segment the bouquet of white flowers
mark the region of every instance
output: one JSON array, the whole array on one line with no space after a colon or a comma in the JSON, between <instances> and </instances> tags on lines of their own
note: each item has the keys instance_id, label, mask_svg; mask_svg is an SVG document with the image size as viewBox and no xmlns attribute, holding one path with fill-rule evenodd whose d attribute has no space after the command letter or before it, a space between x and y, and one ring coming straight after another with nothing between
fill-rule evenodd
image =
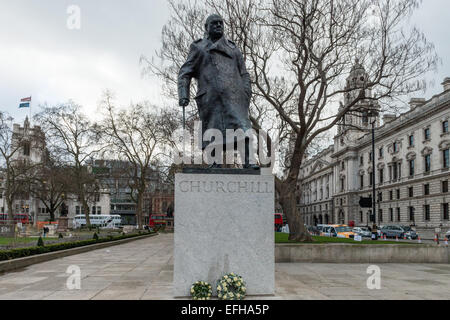
<instances>
[{"instance_id":1,"label":"bouquet of white flowers","mask_svg":"<svg viewBox=\"0 0 450 320\"><path fill-rule=\"evenodd\" d=\"M241 276L237 275L233 273L229 273L231 274L224 275L221 279L217 281L217 292L219 300L244 300L246 293L246 286Z\"/></svg>"},{"instance_id":2,"label":"bouquet of white flowers","mask_svg":"<svg viewBox=\"0 0 450 320\"><path fill-rule=\"evenodd\" d=\"M202 281L198 281L192 285L191 288L190 292L194 300L210 300L212 293L212 288L210 284L206 282Z\"/></svg>"}]
</instances>

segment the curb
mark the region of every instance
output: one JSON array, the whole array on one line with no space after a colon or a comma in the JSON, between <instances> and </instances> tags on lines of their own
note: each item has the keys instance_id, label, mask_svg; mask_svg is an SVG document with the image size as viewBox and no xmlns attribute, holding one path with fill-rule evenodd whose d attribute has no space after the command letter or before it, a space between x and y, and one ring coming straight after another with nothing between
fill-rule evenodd
<instances>
[{"instance_id":1,"label":"curb","mask_svg":"<svg viewBox=\"0 0 450 320\"><path fill-rule=\"evenodd\" d=\"M113 246L127 243L133 241L151 237L158 235L158 233L152 233L154 234L145 235L134 237L127 239L112 241L96 244L89 245L80 247L68 249L47 253L39 254L27 257L20 258L9 260L4 261L0 261L0 274L2 273L19 269L35 264L44 262L64 257L78 254Z\"/></svg>"},{"instance_id":2,"label":"curb","mask_svg":"<svg viewBox=\"0 0 450 320\"><path fill-rule=\"evenodd\" d=\"M414 244L391 245L373 244L375 245L341 244L276 244L275 249L275 262L278 263L427 263L450 264L450 248L445 246L425 245L418 246Z\"/></svg>"}]
</instances>

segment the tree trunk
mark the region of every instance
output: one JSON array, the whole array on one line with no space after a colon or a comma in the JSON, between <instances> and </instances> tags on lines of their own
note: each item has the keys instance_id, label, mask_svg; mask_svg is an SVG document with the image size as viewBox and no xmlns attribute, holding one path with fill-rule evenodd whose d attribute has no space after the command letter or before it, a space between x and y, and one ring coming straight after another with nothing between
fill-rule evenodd
<instances>
[{"instance_id":1,"label":"tree trunk","mask_svg":"<svg viewBox=\"0 0 450 320\"><path fill-rule=\"evenodd\" d=\"M13 203L13 202L8 195L6 200L7 204L8 220L13 221L14 221Z\"/></svg>"},{"instance_id":2,"label":"tree trunk","mask_svg":"<svg viewBox=\"0 0 450 320\"><path fill-rule=\"evenodd\" d=\"M143 229L143 216L142 212L143 202L143 193L139 191L137 205L137 209L136 216L138 225L138 229L141 230Z\"/></svg>"},{"instance_id":3,"label":"tree trunk","mask_svg":"<svg viewBox=\"0 0 450 320\"><path fill-rule=\"evenodd\" d=\"M85 213L86 222L86 226L89 228L91 226L90 219L89 213L90 215L89 206L88 207L87 203L85 199L82 199L82 206L83 210Z\"/></svg>"},{"instance_id":4,"label":"tree trunk","mask_svg":"<svg viewBox=\"0 0 450 320\"><path fill-rule=\"evenodd\" d=\"M296 184L290 184L286 182L281 182L281 190L279 198L280 204L287 219L288 224L290 233L289 240L300 242L309 242L313 241L312 237L306 229L304 225L303 219L302 215L298 212L295 192L296 188Z\"/></svg>"},{"instance_id":5,"label":"tree trunk","mask_svg":"<svg viewBox=\"0 0 450 320\"><path fill-rule=\"evenodd\" d=\"M55 210L52 206L52 208L50 208L50 221L53 222L55 221L55 214L56 208Z\"/></svg>"}]
</instances>

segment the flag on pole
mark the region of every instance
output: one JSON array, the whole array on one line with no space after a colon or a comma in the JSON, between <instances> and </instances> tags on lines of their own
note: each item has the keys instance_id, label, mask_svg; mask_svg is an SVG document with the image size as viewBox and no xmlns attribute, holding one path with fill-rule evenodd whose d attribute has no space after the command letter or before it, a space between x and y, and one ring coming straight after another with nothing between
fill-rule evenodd
<instances>
[{"instance_id":1,"label":"flag on pole","mask_svg":"<svg viewBox=\"0 0 450 320\"><path fill-rule=\"evenodd\" d=\"M31 97L32 96L25 98L21 99L21 104L20 102L19 108L28 108L30 107Z\"/></svg>"}]
</instances>

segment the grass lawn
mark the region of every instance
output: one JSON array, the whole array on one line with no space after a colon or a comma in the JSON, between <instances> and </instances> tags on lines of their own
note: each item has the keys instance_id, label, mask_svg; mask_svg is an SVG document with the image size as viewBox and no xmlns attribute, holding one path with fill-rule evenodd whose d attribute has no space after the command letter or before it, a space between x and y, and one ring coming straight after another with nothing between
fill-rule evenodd
<instances>
[{"instance_id":1,"label":"grass lawn","mask_svg":"<svg viewBox=\"0 0 450 320\"><path fill-rule=\"evenodd\" d=\"M36 238L16 238L16 243L25 243L36 242L37 244L38 238L34 237ZM0 245L10 245L14 243L14 238L10 238L0 237Z\"/></svg>"},{"instance_id":2,"label":"grass lawn","mask_svg":"<svg viewBox=\"0 0 450 320\"><path fill-rule=\"evenodd\" d=\"M376 241L368 240L364 240L361 242L354 241L353 239L349 239L329 237L317 236L313 236L313 242L307 242L305 243L312 244L337 243L361 244L413 244L415 243L402 242L390 241L380 240ZM288 240L288 233L275 233L275 243L296 243L296 242Z\"/></svg>"}]
</instances>

